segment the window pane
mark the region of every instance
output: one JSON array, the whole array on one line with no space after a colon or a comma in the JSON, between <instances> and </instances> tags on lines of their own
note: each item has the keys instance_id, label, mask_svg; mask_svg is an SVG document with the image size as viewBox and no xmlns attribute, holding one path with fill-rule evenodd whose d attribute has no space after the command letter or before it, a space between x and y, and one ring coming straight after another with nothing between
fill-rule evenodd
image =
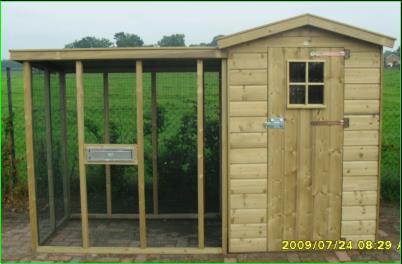
<instances>
[{"instance_id":1,"label":"window pane","mask_svg":"<svg viewBox=\"0 0 402 264\"><path fill-rule=\"evenodd\" d=\"M289 75L290 82L305 82L306 76L305 77L306 63L304 62L290 62L289 68L289 72L290 76Z\"/></svg>"},{"instance_id":2,"label":"window pane","mask_svg":"<svg viewBox=\"0 0 402 264\"><path fill-rule=\"evenodd\" d=\"M290 88L290 104L305 104L305 86L303 85L291 85Z\"/></svg>"},{"instance_id":3,"label":"window pane","mask_svg":"<svg viewBox=\"0 0 402 264\"><path fill-rule=\"evenodd\" d=\"M324 94L323 96L324 90L324 86L322 85L310 85L308 89L308 103L311 104L324 104Z\"/></svg>"},{"instance_id":4,"label":"window pane","mask_svg":"<svg viewBox=\"0 0 402 264\"><path fill-rule=\"evenodd\" d=\"M323 82L324 80L324 63L322 62L309 62L309 82Z\"/></svg>"}]
</instances>

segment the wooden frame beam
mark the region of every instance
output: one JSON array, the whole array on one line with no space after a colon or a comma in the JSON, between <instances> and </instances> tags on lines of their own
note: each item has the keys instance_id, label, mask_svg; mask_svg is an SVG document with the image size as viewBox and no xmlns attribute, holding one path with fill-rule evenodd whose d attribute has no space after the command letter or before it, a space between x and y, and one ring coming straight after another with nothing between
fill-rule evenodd
<instances>
[{"instance_id":1,"label":"wooden frame beam","mask_svg":"<svg viewBox=\"0 0 402 264\"><path fill-rule=\"evenodd\" d=\"M60 67L58 66L53 63L48 61L44 61L40 62L32 61L31 64L32 67L35 68L45 71L54 72L60 72L65 71Z\"/></svg>"},{"instance_id":2,"label":"wooden frame beam","mask_svg":"<svg viewBox=\"0 0 402 264\"><path fill-rule=\"evenodd\" d=\"M32 121L33 117L32 98L32 68L30 62L23 62L24 76L24 100L25 122L25 132L26 148L27 170L28 182L29 204L29 216L30 218L32 250L36 251L38 247L38 222L37 218L36 195L35 170L34 165L33 133L33 125Z\"/></svg>"},{"instance_id":3,"label":"wooden frame beam","mask_svg":"<svg viewBox=\"0 0 402 264\"><path fill-rule=\"evenodd\" d=\"M221 101L221 200L222 234L222 248L225 255L228 247L227 240L228 227L227 218L228 214L227 213L228 187L227 189L228 161L228 115L227 102L228 98L227 91L227 60L223 59L221 63Z\"/></svg>"},{"instance_id":4,"label":"wooden frame beam","mask_svg":"<svg viewBox=\"0 0 402 264\"><path fill-rule=\"evenodd\" d=\"M205 245L204 230L204 89L203 66L203 60L199 59L197 61L197 175L198 197L198 240L199 248L203 249Z\"/></svg>"},{"instance_id":5,"label":"wooden frame beam","mask_svg":"<svg viewBox=\"0 0 402 264\"><path fill-rule=\"evenodd\" d=\"M153 247L144 249L136 247L91 247L87 248L77 247L48 246L47 246L40 246L37 250L38 253L61 253L94 254L102 254L106 253L115 254L222 254L222 248L218 247L208 247L201 249L197 248L179 247Z\"/></svg>"},{"instance_id":6,"label":"wooden frame beam","mask_svg":"<svg viewBox=\"0 0 402 264\"><path fill-rule=\"evenodd\" d=\"M89 239L88 218L87 197L86 174L86 170L84 160L85 158L84 153L84 143L85 139L84 128L84 102L83 79L83 65L81 61L76 61L76 85L77 107L77 118L78 140L79 164L80 192L81 210L82 236L83 248L89 248Z\"/></svg>"},{"instance_id":7,"label":"wooden frame beam","mask_svg":"<svg viewBox=\"0 0 402 264\"><path fill-rule=\"evenodd\" d=\"M208 47L173 47L169 48L107 48L73 49L36 49L14 50L10 50L10 59L20 61L49 61L72 60L93 60L124 59L198 59L196 58L211 59L226 58L226 52L220 50L216 48Z\"/></svg>"},{"instance_id":8,"label":"wooden frame beam","mask_svg":"<svg viewBox=\"0 0 402 264\"><path fill-rule=\"evenodd\" d=\"M151 97L152 119L152 163L153 185L153 212L156 216L159 210L158 209L158 144L157 123L158 125L157 119L158 115L157 110L157 84L156 73L154 70L151 74Z\"/></svg>"},{"instance_id":9,"label":"wooden frame beam","mask_svg":"<svg viewBox=\"0 0 402 264\"><path fill-rule=\"evenodd\" d=\"M103 87L104 109L104 143L109 145L110 141L109 120L109 77L108 73L103 73ZM112 201L111 180L111 170L110 165L105 165L106 188L106 196L107 214L110 216L112 213Z\"/></svg>"},{"instance_id":10,"label":"wooden frame beam","mask_svg":"<svg viewBox=\"0 0 402 264\"><path fill-rule=\"evenodd\" d=\"M60 104L60 113L61 131L60 148L61 154L60 152L61 161L63 185L63 190L64 212L65 216L69 216L70 212L70 182L68 172L68 157L67 149L68 145L67 138L68 137L67 130L68 129L67 122L67 118L66 85L66 76L64 72L59 72L59 82Z\"/></svg>"},{"instance_id":11,"label":"wooden frame beam","mask_svg":"<svg viewBox=\"0 0 402 264\"><path fill-rule=\"evenodd\" d=\"M50 76L50 73L47 69L44 72L44 94L45 118L46 140L46 158L47 168L48 190L49 208L50 220L50 224L52 232L54 232L56 227L55 202L54 195L54 186L53 167L53 163L52 132L51 101Z\"/></svg>"},{"instance_id":12,"label":"wooden frame beam","mask_svg":"<svg viewBox=\"0 0 402 264\"><path fill-rule=\"evenodd\" d=\"M147 241L146 240L146 227L145 204L145 195L144 162L144 146L143 123L143 71L142 67L143 65L141 60L136 60L136 81L137 103L137 145L138 167L138 183L139 205L139 211L140 217L139 221L140 229L140 248L146 248Z\"/></svg>"},{"instance_id":13,"label":"wooden frame beam","mask_svg":"<svg viewBox=\"0 0 402 264\"><path fill-rule=\"evenodd\" d=\"M194 213L184 213L164 214L160 214L156 215L152 213L153 214L146 214L146 219L198 219L198 214ZM91 218L96 219L139 219L140 215L138 214L113 214L109 216L108 214L100 213L102 214L93 213L89 213L88 215L91 220ZM204 215L205 219L216 219L220 216L219 215L218 213L207 213ZM79 218L82 216L78 213L74 213L70 216L73 218Z\"/></svg>"}]
</instances>

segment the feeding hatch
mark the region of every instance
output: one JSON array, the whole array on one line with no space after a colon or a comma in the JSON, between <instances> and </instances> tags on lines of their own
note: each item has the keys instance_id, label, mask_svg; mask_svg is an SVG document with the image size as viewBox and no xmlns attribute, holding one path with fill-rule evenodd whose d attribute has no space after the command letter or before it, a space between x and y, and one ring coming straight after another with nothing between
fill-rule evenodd
<instances>
[{"instance_id":1,"label":"feeding hatch","mask_svg":"<svg viewBox=\"0 0 402 264\"><path fill-rule=\"evenodd\" d=\"M98 144L94 145L85 145L86 161L87 164L137 164L137 156L136 145L105 144Z\"/></svg>"}]
</instances>

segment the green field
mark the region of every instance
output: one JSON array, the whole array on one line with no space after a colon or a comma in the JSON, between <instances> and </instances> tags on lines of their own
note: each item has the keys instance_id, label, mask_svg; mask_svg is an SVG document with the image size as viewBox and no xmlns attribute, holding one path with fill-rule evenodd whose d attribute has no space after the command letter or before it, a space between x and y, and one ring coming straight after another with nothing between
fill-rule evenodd
<instances>
[{"instance_id":1,"label":"green field","mask_svg":"<svg viewBox=\"0 0 402 264\"><path fill-rule=\"evenodd\" d=\"M173 178L175 184L181 182L183 188L188 190L187 195L192 195L195 178L185 177L196 172L196 122L195 118L196 86L195 73L167 73L158 75L158 106L160 110L158 117L160 127L158 138L164 144L159 144L159 170L162 175L161 182L167 189ZM399 201L400 163L400 71L396 69L385 69L384 80L384 113L382 139L382 157L381 161L382 173L382 197L386 200ZM115 132L111 135L113 143L132 143L136 142L135 121L135 93L128 87L135 87L135 76L130 74L110 74L110 85L111 125ZM219 107L218 74L210 73L206 80L206 121L209 125L206 134L206 169L210 176L219 172L219 153L217 144L218 140L218 111ZM84 83L85 87L85 121L86 125L85 136L87 143L101 143L103 139L103 116L102 76L95 74L85 75ZM18 160L18 173L19 183L17 187L17 192L26 193L25 139L24 122L22 72L13 72L12 77L14 120L16 143L16 153ZM72 176L76 176L77 167L76 154L76 130L74 78L71 74L67 79L67 99L69 134L69 170ZM149 74L144 77L145 84L144 96L145 147L146 159L146 178L147 188L151 187L151 168L150 155L151 151L150 130L150 78ZM43 103L39 99L43 94L43 89L37 89L43 86L42 74L34 74L34 107L38 110L34 113L35 129L38 135L35 142L39 146L44 143L45 135ZM59 121L57 76L52 76L52 110L54 133L54 145L60 147ZM123 186L115 186L114 191L118 194L124 192L123 188L132 190L136 173L132 168L120 168L116 166L115 173L121 174ZM89 191L95 193L104 188L104 178L95 175L103 174L103 169L100 165L88 170ZM8 117L7 93L5 75L3 72L2 91L2 117ZM211 190L211 199L217 199L214 195L215 190ZM174 177L163 182L163 174L167 177ZM59 150L55 149L54 156L58 156ZM54 165L55 170L59 161L55 160ZM211 180L211 188L217 184ZM177 199L184 199L186 196L178 196ZM172 194L161 193L167 197ZM174 186L177 191L181 186ZM46 170L43 165L41 170Z\"/></svg>"},{"instance_id":2,"label":"green field","mask_svg":"<svg viewBox=\"0 0 402 264\"><path fill-rule=\"evenodd\" d=\"M385 68L384 73L383 112L382 135L382 145L381 168L381 195L384 200L399 201L400 197L400 121L401 99L400 74L400 69Z\"/></svg>"}]
</instances>

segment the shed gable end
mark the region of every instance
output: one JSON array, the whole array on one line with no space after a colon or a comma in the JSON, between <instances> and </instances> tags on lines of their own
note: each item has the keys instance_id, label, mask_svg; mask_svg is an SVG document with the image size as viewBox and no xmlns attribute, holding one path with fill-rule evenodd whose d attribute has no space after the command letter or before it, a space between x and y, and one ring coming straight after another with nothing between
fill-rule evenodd
<instances>
[{"instance_id":1,"label":"shed gable end","mask_svg":"<svg viewBox=\"0 0 402 264\"><path fill-rule=\"evenodd\" d=\"M381 46L393 47L395 39L384 35L334 21L313 15L309 14L306 14L299 16L273 23L222 37L218 41L218 47L222 49L240 44L277 34L300 27L307 26L311 26L330 31L341 35L350 37Z\"/></svg>"}]
</instances>

